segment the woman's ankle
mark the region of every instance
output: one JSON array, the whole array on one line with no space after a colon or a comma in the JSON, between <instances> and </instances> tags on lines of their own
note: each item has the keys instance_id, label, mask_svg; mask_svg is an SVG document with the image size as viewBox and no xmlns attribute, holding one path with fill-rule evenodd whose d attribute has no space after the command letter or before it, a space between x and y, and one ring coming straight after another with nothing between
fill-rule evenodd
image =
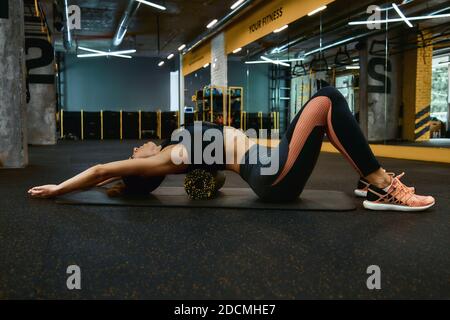
<instances>
[{"instance_id":1,"label":"woman's ankle","mask_svg":"<svg viewBox=\"0 0 450 320\"><path fill-rule=\"evenodd\" d=\"M370 184L375 186L378 188L383 189L391 185L392 181L392 177L386 173L385 169L380 168L380 169L373 173L365 177L365 178Z\"/></svg>"}]
</instances>

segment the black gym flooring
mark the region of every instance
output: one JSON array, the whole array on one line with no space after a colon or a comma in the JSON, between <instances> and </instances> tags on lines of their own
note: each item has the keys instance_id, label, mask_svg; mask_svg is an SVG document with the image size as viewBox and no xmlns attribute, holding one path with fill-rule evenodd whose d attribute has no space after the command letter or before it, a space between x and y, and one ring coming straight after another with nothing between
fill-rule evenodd
<instances>
[{"instance_id":1,"label":"black gym flooring","mask_svg":"<svg viewBox=\"0 0 450 320\"><path fill-rule=\"evenodd\" d=\"M385 168L399 173L406 170L405 182L416 187L418 193L435 195L437 202L435 208L420 214L370 212L363 209L359 199L355 199L358 209L350 212L302 212L246 210L75 206L56 205L53 200L30 200L26 192L30 186L58 182L94 164L126 158L138 142L128 141L81 142L65 141L53 147L30 147L30 164L26 169L0 170L0 299L105 299L109 298L132 299L278 299L343 298L347 299L398 298L450 298L450 229L449 196L450 166L423 162L381 159ZM358 177L340 155L323 153L307 188L341 190L351 194ZM74 264L81 267L81 290L68 291L66 268ZM366 268L377 264L381 269L381 290L368 291ZM235 174L228 174L226 187L245 186L244 182ZM170 177L166 180L165 185L181 186L183 177Z\"/></svg>"}]
</instances>

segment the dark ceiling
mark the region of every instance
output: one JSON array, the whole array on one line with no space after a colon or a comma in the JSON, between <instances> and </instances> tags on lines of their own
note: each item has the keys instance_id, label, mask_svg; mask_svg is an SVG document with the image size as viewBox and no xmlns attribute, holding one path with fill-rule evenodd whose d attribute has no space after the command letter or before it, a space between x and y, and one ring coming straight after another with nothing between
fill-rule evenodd
<instances>
[{"instance_id":1,"label":"dark ceiling","mask_svg":"<svg viewBox=\"0 0 450 320\"><path fill-rule=\"evenodd\" d=\"M132 22L121 48L134 48L138 50L136 55L165 58L169 53L176 52L179 45L192 43L198 36L206 31L206 25L215 18L220 19L230 13L230 7L237 0L153 0L153 2L166 6L167 11L161 11L142 4ZM247 46L236 58L248 60L254 58L258 59L260 54L270 54L272 49L293 42L288 51L276 54L277 58L284 59L298 56L305 52L318 48L321 37L323 46L352 36L365 34L369 30L364 26L349 26L348 22L354 20L366 20L368 15L366 11L368 5L375 4L382 6L390 2L375 0L336 0L321 14L310 17L305 17L291 24L288 30L279 34L271 34ZM73 31L74 38L78 45L102 50L111 48L111 42L120 20L130 0L68 0L70 5L75 4L81 7L81 22L82 30ZM407 16L427 14L440 10L444 13L450 13L450 0L406 0L399 4ZM390 31L397 29L411 35L418 33L419 29L430 28L434 34L441 35L448 41L449 26L450 19L437 19L414 23L415 29L409 29L403 22L390 24ZM55 34L56 48L62 48L61 35ZM445 41L440 46L450 46ZM268 0L254 2L258 4ZM354 47L356 41L348 47Z\"/></svg>"},{"instance_id":2,"label":"dark ceiling","mask_svg":"<svg viewBox=\"0 0 450 320\"><path fill-rule=\"evenodd\" d=\"M301 57L306 53L319 48L321 39L323 46L335 43L344 39L378 33L386 35L391 42L399 42L400 34L403 42L410 40L415 44L415 38L424 30L429 30L436 39L445 40L439 45L450 47L450 18L433 19L413 22L415 28L409 28L404 22L390 23L388 33L386 33L384 24L381 30L370 31L366 26L350 26L347 22L365 20L369 17L366 11L367 7L374 4L384 7L387 1L365 0L354 1L350 0L338 0L328 5L327 9L320 14L310 17L305 17L291 24L287 30L278 34L270 34L247 46L236 58L244 60L258 60L261 55L265 55L275 59L289 59ZM427 15L437 11L441 13L450 13L450 0L413 0L399 6L407 16ZM334 56L339 49L344 50L344 45L326 51L326 55ZM351 54L358 40L347 43L347 48ZM289 43L289 49L281 52L272 51L275 48L281 48ZM399 17L390 8L390 17ZM307 57L307 61L313 59L314 55ZM391 2L388 2L388 7L391 8Z\"/></svg>"},{"instance_id":3,"label":"dark ceiling","mask_svg":"<svg viewBox=\"0 0 450 320\"><path fill-rule=\"evenodd\" d=\"M151 0L168 8L163 12L146 5L141 4L131 24L121 48L134 48L138 50L136 55L158 57L165 57L170 53L176 51L181 44L191 42L200 34L206 30L206 25L215 18L220 19L229 13L231 6L236 0ZM78 5L81 9L81 29L73 32L74 38L79 46L85 46L96 49L107 49L111 46L111 42L120 20L130 0L68 0L69 5ZM62 48L61 38L56 37L56 48Z\"/></svg>"}]
</instances>

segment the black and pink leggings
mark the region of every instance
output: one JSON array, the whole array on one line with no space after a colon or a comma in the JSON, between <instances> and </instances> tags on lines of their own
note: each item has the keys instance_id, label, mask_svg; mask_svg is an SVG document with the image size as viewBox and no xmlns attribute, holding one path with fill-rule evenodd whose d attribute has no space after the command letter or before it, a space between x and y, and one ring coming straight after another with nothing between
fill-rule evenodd
<instances>
[{"instance_id":1,"label":"black and pink leggings","mask_svg":"<svg viewBox=\"0 0 450 320\"><path fill-rule=\"evenodd\" d=\"M351 112L345 99L339 91L333 87L325 87L316 93L305 105L295 117L277 147L271 149L271 156L278 151L279 161L279 171L274 175L261 175L261 169L270 166L270 157L258 160L257 164L249 164L251 158L258 154L259 147L255 145L246 153L245 162L240 167L240 173L243 178L261 199L269 201L286 201L294 199L300 195L316 164L321 148L325 131L331 143L338 149L361 176L366 176L378 170L380 166L372 152L357 122ZM331 181L333 177L333 172L328 172Z\"/></svg>"}]
</instances>

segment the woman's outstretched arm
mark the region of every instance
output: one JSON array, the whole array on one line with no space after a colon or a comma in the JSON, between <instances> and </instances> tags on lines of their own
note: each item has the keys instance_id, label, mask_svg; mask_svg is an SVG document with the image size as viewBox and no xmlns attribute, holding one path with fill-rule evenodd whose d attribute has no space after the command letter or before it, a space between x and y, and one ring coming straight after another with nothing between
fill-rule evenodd
<instances>
[{"instance_id":1,"label":"woman's outstretched arm","mask_svg":"<svg viewBox=\"0 0 450 320\"><path fill-rule=\"evenodd\" d=\"M75 191L93 187L100 183L115 177L136 175L147 176L159 176L180 173L185 169L185 165L177 165L173 163L169 149L154 156L143 159L131 159L96 165L69 179L58 185L45 185L31 188L28 192L32 197L45 198L57 196Z\"/></svg>"}]
</instances>

